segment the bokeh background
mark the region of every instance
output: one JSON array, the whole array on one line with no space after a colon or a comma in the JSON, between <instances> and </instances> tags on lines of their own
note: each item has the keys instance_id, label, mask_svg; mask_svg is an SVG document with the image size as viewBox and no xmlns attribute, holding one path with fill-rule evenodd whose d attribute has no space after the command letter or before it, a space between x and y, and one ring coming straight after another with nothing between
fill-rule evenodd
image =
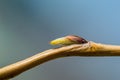
<instances>
[{"instance_id":1,"label":"bokeh background","mask_svg":"<svg viewBox=\"0 0 120 80\"><path fill-rule=\"evenodd\" d=\"M49 45L49 41L50 41L56 38L71 34L73 34L81 36L88 40L108 44L120 45L120 37L119 39L120 31L120 1L118 0L0 0L0 67L2 67L16 62L36 54L36 53L41 52L47 49L54 48L54 46ZM120 57L70 57L66 58L62 58L51 61L50 61L32 69L21 74L13 79L11 80L120 80Z\"/></svg>"}]
</instances>

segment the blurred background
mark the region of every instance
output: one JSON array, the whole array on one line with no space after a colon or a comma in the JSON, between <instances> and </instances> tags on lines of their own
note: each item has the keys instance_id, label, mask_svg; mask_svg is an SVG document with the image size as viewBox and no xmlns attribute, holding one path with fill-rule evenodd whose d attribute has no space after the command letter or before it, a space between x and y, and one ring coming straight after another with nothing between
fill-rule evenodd
<instances>
[{"instance_id":1,"label":"blurred background","mask_svg":"<svg viewBox=\"0 0 120 80\"><path fill-rule=\"evenodd\" d=\"M120 31L120 1L118 0L0 0L0 67L2 67L16 62L36 54L36 53L41 52L47 49L53 48L56 46L51 46L48 42L56 38L72 34L81 36L88 40L90 40L96 42L108 44L120 45L120 37L119 39ZM21 74L13 79L11 80L120 80L120 57L69 57L67 58L62 58L50 61L34 68Z\"/></svg>"}]
</instances>

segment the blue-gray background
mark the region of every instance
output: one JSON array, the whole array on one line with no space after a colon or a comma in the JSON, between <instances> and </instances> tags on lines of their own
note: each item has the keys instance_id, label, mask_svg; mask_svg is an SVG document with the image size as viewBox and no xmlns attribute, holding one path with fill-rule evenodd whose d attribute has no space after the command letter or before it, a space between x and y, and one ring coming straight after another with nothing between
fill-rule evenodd
<instances>
[{"instance_id":1,"label":"blue-gray background","mask_svg":"<svg viewBox=\"0 0 120 80\"><path fill-rule=\"evenodd\" d=\"M18 61L24 59L33 55L37 53L53 47L49 45L49 41L56 38L71 34L79 35L87 39L87 40L91 40L97 42L109 44L120 44L120 37L119 39L120 31L120 1L118 0L0 0L0 67L2 67ZM70 57L68 58L63 58L50 61L32 69L23 73L20 75L14 78L13 80L120 80L120 57L97 57L99 58L94 57L88 58L90 57Z\"/></svg>"}]
</instances>

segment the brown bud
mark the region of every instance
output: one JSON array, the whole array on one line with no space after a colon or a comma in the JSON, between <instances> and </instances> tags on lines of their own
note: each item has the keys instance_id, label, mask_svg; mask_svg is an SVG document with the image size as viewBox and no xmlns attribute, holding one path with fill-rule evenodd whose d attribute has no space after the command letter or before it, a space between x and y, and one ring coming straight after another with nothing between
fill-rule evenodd
<instances>
[{"instance_id":1,"label":"brown bud","mask_svg":"<svg viewBox=\"0 0 120 80\"><path fill-rule=\"evenodd\" d=\"M78 44L86 43L89 42L84 39L84 38L74 35L68 35L70 36L66 36L66 38Z\"/></svg>"}]
</instances>

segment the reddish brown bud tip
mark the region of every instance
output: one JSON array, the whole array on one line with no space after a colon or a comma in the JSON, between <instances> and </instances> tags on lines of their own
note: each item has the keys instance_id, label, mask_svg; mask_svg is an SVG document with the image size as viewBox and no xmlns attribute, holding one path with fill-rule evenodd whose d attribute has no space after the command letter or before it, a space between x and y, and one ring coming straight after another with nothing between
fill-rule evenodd
<instances>
[{"instance_id":1,"label":"reddish brown bud tip","mask_svg":"<svg viewBox=\"0 0 120 80\"><path fill-rule=\"evenodd\" d=\"M66 38L78 44L86 43L89 42L84 39L84 38L74 35L68 35L70 36L66 36Z\"/></svg>"}]
</instances>

